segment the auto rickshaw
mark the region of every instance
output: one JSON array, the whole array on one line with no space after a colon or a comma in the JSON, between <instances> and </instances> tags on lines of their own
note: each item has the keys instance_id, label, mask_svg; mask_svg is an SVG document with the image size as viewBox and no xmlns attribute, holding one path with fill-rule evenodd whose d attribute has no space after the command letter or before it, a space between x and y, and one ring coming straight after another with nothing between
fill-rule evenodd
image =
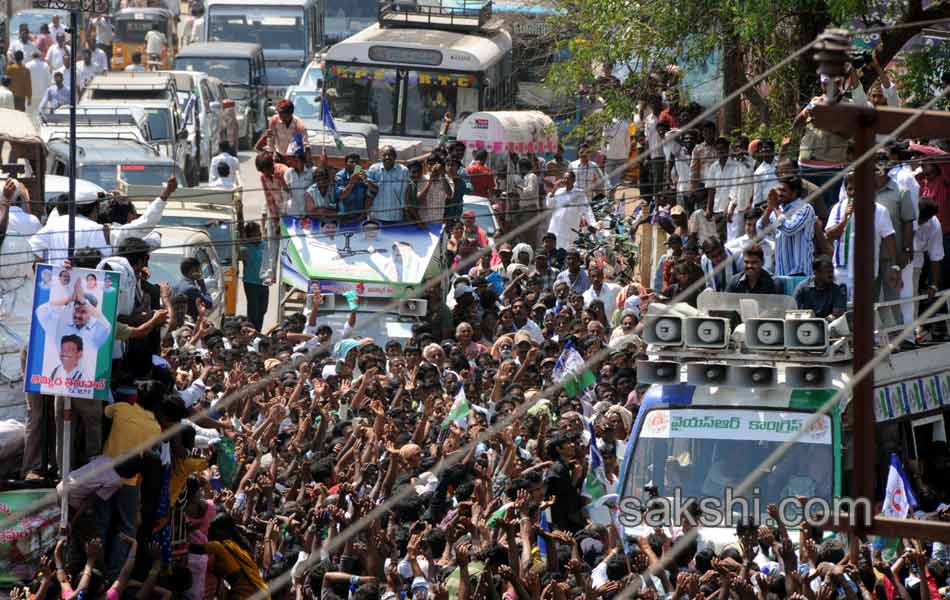
<instances>
[{"instance_id":1,"label":"auto rickshaw","mask_svg":"<svg viewBox=\"0 0 950 600\"><path fill-rule=\"evenodd\" d=\"M113 45L112 70L123 70L132 63L132 55L137 52L141 53L143 67L165 70L171 69L174 58L174 51L177 46L177 27L174 16L166 8L149 7L145 8L122 8L114 16L115 35ZM148 57L145 48L145 36L156 25L167 38L160 62L148 64Z\"/></svg>"}]
</instances>

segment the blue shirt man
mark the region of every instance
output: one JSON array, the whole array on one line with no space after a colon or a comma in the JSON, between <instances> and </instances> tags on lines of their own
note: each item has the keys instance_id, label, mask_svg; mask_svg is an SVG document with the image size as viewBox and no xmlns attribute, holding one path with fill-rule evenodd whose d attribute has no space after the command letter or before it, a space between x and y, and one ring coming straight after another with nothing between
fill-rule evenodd
<instances>
[{"instance_id":1,"label":"blue shirt man","mask_svg":"<svg viewBox=\"0 0 950 600\"><path fill-rule=\"evenodd\" d=\"M335 186L336 198L340 214L343 219L347 220L364 212L366 207L366 199L369 189L366 181L368 174L359 167L360 157L358 153L352 153L346 156L345 168L337 172L335 176Z\"/></svg>"},{"instance_id":2,"label":"blue shirt man","mask_svg":"<svg viewBox=\"0 0 950 600\"><path fill-rule=\"evenodd\" d=\"M408 169L403 165L396 163L396 150L391 146L385 146L381 152L382 161L370 167L367 173L366 183L371 191L376 193L368 208L369 218L385 223L394 223L404 221L404 215L410 181Z\"/></svg>"}]
</instances>

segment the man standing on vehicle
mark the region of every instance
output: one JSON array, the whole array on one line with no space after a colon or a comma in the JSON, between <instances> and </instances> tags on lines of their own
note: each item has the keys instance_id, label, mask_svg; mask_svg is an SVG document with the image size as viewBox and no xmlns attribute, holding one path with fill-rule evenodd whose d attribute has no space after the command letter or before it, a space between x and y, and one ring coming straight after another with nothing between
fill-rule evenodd
<instances>
[{"instance_id":1,"label":"man standing on vehicle","mask_svg":"<svg viewBox=\"0 0 950 600\"><path fill-rule=\"evenodd\" d=\"M161 67L162 58L167 42L166 36L160 29L160 23L154 23L145 36L146 51L149 69L154 70Z\"/></svg>"},{"instance_id":2,"label":"man standing on vehicle","mask_svg":"<svg viewBox=\"0 0 950 600\"><path fill-rule=\"evenodd\" d=\"M345 222L350 222L359 218L365 213L365 204L369 189L367 182L367 172L360 167L360 156L357 152L346 155L345 168L338 171L335 176L335 192L341 219Z\"/></svg>"},{"instance_id":3,"label":"man standing on vehicle","mask_svg":"<svg viewBox=\"0 0 950 600\"><path fill-rule=\"evenodd\" d=\"M260 174L261 186L265 194L266 206L265 224L266 230L266 243L265 264L262 268L261 278L265 285L270 285L274 279L277 258L279 251L279 224L281 213L288 190L284 175L288 167L282 164L277 164L270 153L261 153L256 157L255 166Z\"/></svg>"},{"instance_id":4,"label":"man standing on vehicle","mask_svg":"<svg viewBox=\"0 0 950 600\"><path fill-rule=\"evenodd\" d=\"M271 117L268 122L265 134L260 138L255 146L256 151L270 150L276 162L284 162L283 156L280 152L288 147L294 139L295 134L299 136L306 155L306 162L310 164L310 146L306 126L300 118L294 116L294 103L287 99L281 99L276 106L277 114Z\"/></svg>"},{"instance_id":5,"label":"man standing on vehicle","mask_svg":"<svg viewBox=\"0 0 950 600\"><path fill-rule=\"evenodd\" d=\"M385 223L403 222L409 183L409 173L407 168L403 165L396 163L396 152L393 146L385 146L381 152L381 161L371 166L368 171L366 182L370 191L374 196L367 207L369 218Z\"/></svg>"}]
</instances>

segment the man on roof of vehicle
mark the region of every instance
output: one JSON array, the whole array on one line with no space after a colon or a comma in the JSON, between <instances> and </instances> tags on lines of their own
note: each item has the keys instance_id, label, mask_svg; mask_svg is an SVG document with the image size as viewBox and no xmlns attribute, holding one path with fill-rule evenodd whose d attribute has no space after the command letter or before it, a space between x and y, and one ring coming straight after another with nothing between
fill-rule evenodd
<instances>
[{"instance_id":1,"label":"man on roof of vehicle","mask_svg":"<svg viewBox=\"0 0 950 600\"><path fill-rule=\"evenodd\" d=\"M306 125L300 118L294 115L294 103L287 99L281 99L276 106L276 113L268 120L267 129L255 145L255 150L272 152L276 162L284 162L279 149L286 149L293 140L295 134L299 135L306 155L306 163L310 163L310 147Z\"/></svg>"}]
</instances>

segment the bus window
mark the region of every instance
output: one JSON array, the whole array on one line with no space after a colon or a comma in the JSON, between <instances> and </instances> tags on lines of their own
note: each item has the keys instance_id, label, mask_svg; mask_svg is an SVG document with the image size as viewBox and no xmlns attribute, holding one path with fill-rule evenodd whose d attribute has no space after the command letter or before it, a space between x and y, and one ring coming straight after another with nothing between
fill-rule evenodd
<instances>
[{"instance_id":1,"label":"bus window","mask_svg":"<svg viewBox=\"0 0 950 600\"><path fill-rule=\"evenodd\" d=\"M328 95L331 103L334 116L342 121L377 124L380 134L393 134L395 128L397 101L397 75L395 70L387 69L375 70L370 77L342 77L337 74L344 72L344 67L332 67L336 74L332 72L327 76Z\"/></svg>"},{"instance_id":2,"label":"bus window","mask_svg":"<svg viewBox=\"0 0 950 600\"><path fill-rule=\"evenodd\" d=\"M325 22L327 42L334 42L342 40L364 29L377 21L377 3L373 0L329 0L325 3L326 17Z\"/></svg>"},{"instance_id":3,"label":"bus window","mask_svg":"<svg viewBox=\"0 0 950 600\"><path fill-rule=\"evenodd\" d=\"M299 7L279 7L269 6L265 9L259 8L215 6L211 10L209 26L209 41L257 43L265 50L297 51L301 53L307 53L306 32L303 26L303 9Z\"/></svg>"},{"instance_id":4,"label":"bus window","mask_svg":"<svg viewBox=\"0 0 950 600\"><path fill-rule=\"evenodd\" d=\"M478 81L475 75L420 71L408 71L405 135L436 136L441 132L443 116L448 112L452 112L457 122L461 122L465 115L478 111L478 98L479 90Z\"/></svg>"}]
</instances>

